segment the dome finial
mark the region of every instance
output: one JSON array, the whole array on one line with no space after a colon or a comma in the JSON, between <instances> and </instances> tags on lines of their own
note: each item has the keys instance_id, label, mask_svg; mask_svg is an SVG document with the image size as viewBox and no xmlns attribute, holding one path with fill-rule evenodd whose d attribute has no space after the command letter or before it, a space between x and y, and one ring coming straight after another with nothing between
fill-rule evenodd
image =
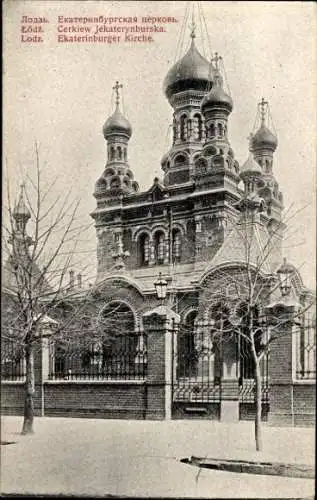
<instances>
[{"instance_id":1,"label":"dome finial","mask_svg":"<svg viewBox=\"0 0 317 500\"><path fill-rule=\"evenodd\" d=\"M266 117L267 111L268 102L262 97L261 102L260 100L259 106L261 118L261 126L265 126Z\"/></svg>"},{"instance_id":2,"label":"dome finial","mask_svg":"<svg viewBox=\"0 0 317 500\"><path fill-rule=\"evenodd\" d=\"M116 83L113 88L113 90L115 90L116 95L115 99L116 107L119 108L120 98L119 89L122 89L123 87L123 85L118 83L120 82L118 81L116 81Z\"/></svg>"},{"instance_id":3,"label":"dome finial","mask_svg":"<svg viewBox=\"0 0 317 500\"><path fill-rule=\"evenodd\" d=\"M189 27L191 32L190 35L190 36L192 39L192 41L195 37L196 39L196 32L195 34L196 28L197 27L194 19L194 10L192 13L192 21Z\"/></svg>"},{"instance_id":4,"label":"dome finial","mask_svg":"<svg viewBox=\"0 0 317 500\"><path fill-rule=\"evenodd\" d=\"M220 71L220 61L222 61L222 57L220 56L219 55L216 51L214 57L211 58L211 64L215 63L214 64L215 71L214 74L214 82L215 86L222 86L223 82L222 77Z\"/></svg>"},{"instance_id":5,"label":"dome finial","mask_svg":"<svg viewBox=\"0 0 317 500\"><path fill-rule=\"evenodd\" d=\"M219 61L223 60L222 59L221 55L220 57L218 53L219 52L215 52L215 53L214 57L211 58L211 62L214 63L215 63L215 67L217 71L218 73L219 71Z\"/></svg>"}]
</instances>

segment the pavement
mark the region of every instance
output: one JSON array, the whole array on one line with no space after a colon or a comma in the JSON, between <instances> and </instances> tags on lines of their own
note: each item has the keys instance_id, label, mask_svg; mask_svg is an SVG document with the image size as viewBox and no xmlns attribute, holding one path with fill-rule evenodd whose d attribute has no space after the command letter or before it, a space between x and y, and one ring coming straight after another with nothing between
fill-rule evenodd
<instances>
[{"instance_id":1,"label":"pavement","mask_svg":"<svg viewBox=\"0 0 317 500\"><path fill-rule=\"evenodd\" d=\"M263 435L264 451L255 452L252 422L242 422L231 424L209 421L148 421L54 418L35 418L35 434L21 437L22 417L2 417L1 441L16 443L1 446L1 491L3 495L10 494L68 495L101 497L109 495L121 497L214 498L314 498L315 483L313 479L305 479L231 472L199 468L180 462L181 459L193 456L237 460L252 460L264 462L279 462L314 465L315 453L315 431L311 428L280 428L263 425Z\"/></svg>"}]
</instances>

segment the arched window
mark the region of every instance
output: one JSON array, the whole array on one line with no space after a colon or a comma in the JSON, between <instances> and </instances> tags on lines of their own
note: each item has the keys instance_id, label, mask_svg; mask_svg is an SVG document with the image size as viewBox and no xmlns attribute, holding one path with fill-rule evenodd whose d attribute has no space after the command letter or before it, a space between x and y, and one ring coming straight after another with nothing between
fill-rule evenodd
<instances>
[{"instance_id":1,"label":"arched window","mask_svg":"<svg viewBox=\"0 0 317 500\"><path fill-rule=\"evenodd\" d=\"M202 138L202 119L200 115L199 114L195 114L194 117L194 139L198 141L200 141Z\"/></svg>"},{"instance_id":2,"label":"arched window","mask_svg":"<svg viewBox=\"0 0 317 500\"><path fill-rule=\"evenodd\" d=\"M216 133L215 135L215 124L213 123L211 123L209 129L209 137L211 138L215 137Z\"/></svg>"},{"instance_id":3,"label":"arched window","mask_svg":"<svg viewBox=\"0 0 317 500\"><path fill-rule=\"evenodd\" d=\"M221 138L223 135L223 125L222 123L218 123L218 134Z\"/></svg>"},{"instance_id":4,"label":"arched window","mask_svg":"<svg viewBox=\"0 0 317 500\"><path fill-rule=\"evenodd\" d=\"M118 158L120 161L122 158L122 148L120 146L117 148L117 152Z\"/></svg>"},{"instance_id":5,"label":"arched window","mask_svg":"<svg viewBox=\"0 0 317 500\"><path fill-rule=\"evenodd\" d=\"M130 307L125 303L118 301L113 301L105 306L98 318L98 328L101 334L102 340L101 345L98 346L98 350L94 348L92 354L96 352L99 361L98 365L100 370L106 377L117 378L134 378L136 369L135 362L137 353L138 337L135 331L135 320L134 315Z\"/></svg>"},{"instance_id":6,"label":"arched window","mask_svg":"<svg viewBox=\"0 0 317 500\"><path fill-rule=\"evenodd\" d=\"M114 160L115 158L115 149L112 145L110 148L110 160Z\"/></svg>"},{"instance_id":7,"label":"arched window","mask_svg":"<svg viewBox=\"0 0 317 500\"><path fill-rule=\"evenodd\" d=\"M139 266L146 266L149 264L150 258L150 240L149 236L145 233L144 233L140 235L138 242L138 254Z\"/></svg>"},{"instance_id":8,"label":"arched window","mask_svg":"<svg viewBox=\"0 0 317 500\"><path fill-rule=\"evenodd\" d=\"M189 138L191 137L192 133L192 121L193 120L189 119L187 121L187 132L186 137Z\"/></svg>"},{"instance_id":9,"label":"arched window","mask_svg":"<svg viewBox=\"0 0 317 500\"><path fill-rule=\"evenodd\" d=\"M159 231L155 233L154 240L154 244L155 260L157 264L162 264L164 263L165 251L165 236L163 232Z\"/></svg>"},{"instance_id":10,"label":"arched window","mask_svg":"<svg viewBox=\"0 0 317 500\"><path fill-rule=\"evenodd\" d=\"M198 368L198 353L195 344L195 322L197 315L197 311L192 309L186 316L184 322L180 325L178 341L178 352L177 375L178 379L196 377Z\"/></svg>"},{"instance_id":11,"label":"arched window","mask_svg":"<svg viewBox=\"0 0 317 500\"><path fill-rule=\"evenodd\" d=\"M172 259L174 263L176 263L180 262L181 258L181 234L179 230L178 229L174 229L172 235Z\"/></svg>"},{"instance_id":12,"label":"arched window","mask_svg":"<svg viewBox=\"0 0 317 500\"><path fill-rule=\"evenodd\" d=\"M182 115L180 119L180 137L182 141L185 141L187 138L187 130L186 123L187 119L186 115Z\"/></svg>"},{"instance_id":13,"label":"arched window","mask_svg":"<svg viewBox=\"0 0 317 500\"><path fill-rule=\"evenodd\" d=\"M173 123L173 144L174 144L177 138L177 128L176 123Z\"/></svg>"},{"instance_id":14,"label":"arched window","mask_svg":"<svg viewBox=\"0 0 317 500\"><path fill-rule=\"evenodd\" d=\"M177 166L184 164L186 161L186 157L184 155L180 154L179 154L175 157L174 161L174 165Z\"/></svg>"},{"instance_id":15,"label":"arched window","mask_svg":"<svg viewBox=\"0 0 317 500\"><path fill-rule=\"evenodd\" d=\"M124 148L124 160L127 161L127 148Z\"/></svg>"}]
</instances>

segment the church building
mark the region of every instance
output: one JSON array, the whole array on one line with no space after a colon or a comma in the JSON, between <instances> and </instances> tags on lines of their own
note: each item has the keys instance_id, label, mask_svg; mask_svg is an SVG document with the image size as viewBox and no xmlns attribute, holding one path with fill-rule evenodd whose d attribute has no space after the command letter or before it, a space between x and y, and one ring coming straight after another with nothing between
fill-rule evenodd
<instances>
[{"instance_id":1,"label":"church building","mask_svg":"<svg viewBox=\"0 0 317 500\"><path fill-rule=\"evenodd\" d=\"M124 324L112 323L112 345L96 345L89 355L74 364L64 361L56 349L51 351L48 371L40 383L45 394L45 415L90 415L114 418L196 418L232 420L253 418L255 410L254 380L255 368L250 346L241 332L245 308L251 302L258 333L255 348L259 350L270 334L268 324L289 309L305 308L311 297L297 269L283 260L283 195L275 176L274 154L279 144L271 120L268 102L263 99L253 105L258 118L257 129L249 133L249 157L240 165L237 160L230 139L230 116L235 104L226 85L223 60L216 52L210 62L199 52L193 27L189 49L169 70L164 79L163 90L171 108L173 138L171 148L161 158L162 179L155 177L149 189L141 192L129 161L129 141L134 130L121 108L121 83L115 82L115 111L104 123L103 134L106 145L106 160L93 190L97 205L91 215L95 223L97 243L97 277L93 287L97 322L112 314L123 317L127 335L115 335ZM295 331L291 322L284 329L261 360L262 418L278 424L310 424L314 423L315 372L316 352L315 323L303 324ZM178 319L172 330L158 319L150 324L151 311L164 311L168 308ZM285 281L278 285L276 277L282 275ZM157 292L160 288L165 290L163 296Z\"/></svg>"}]
</instances>

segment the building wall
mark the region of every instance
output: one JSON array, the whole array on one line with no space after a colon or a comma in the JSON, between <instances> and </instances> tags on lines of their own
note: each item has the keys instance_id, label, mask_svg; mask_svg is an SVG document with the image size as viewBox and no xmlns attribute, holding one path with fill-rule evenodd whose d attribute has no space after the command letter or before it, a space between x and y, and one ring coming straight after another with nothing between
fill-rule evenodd
<instances>
[{"instance_id":1,"label":"building wall","mask_svg":"<svg viewBox=\"0 0 317 500\"><path fill-rule=\"evenodd\" d=\"M101 383L95 382L64 382L45 383L44 387L45 403L45 416L62 416L104 418L144 419L146 407L145 394L145 384L131 381L129 383L110 381Z\"/></svg>"}]
</instances>

